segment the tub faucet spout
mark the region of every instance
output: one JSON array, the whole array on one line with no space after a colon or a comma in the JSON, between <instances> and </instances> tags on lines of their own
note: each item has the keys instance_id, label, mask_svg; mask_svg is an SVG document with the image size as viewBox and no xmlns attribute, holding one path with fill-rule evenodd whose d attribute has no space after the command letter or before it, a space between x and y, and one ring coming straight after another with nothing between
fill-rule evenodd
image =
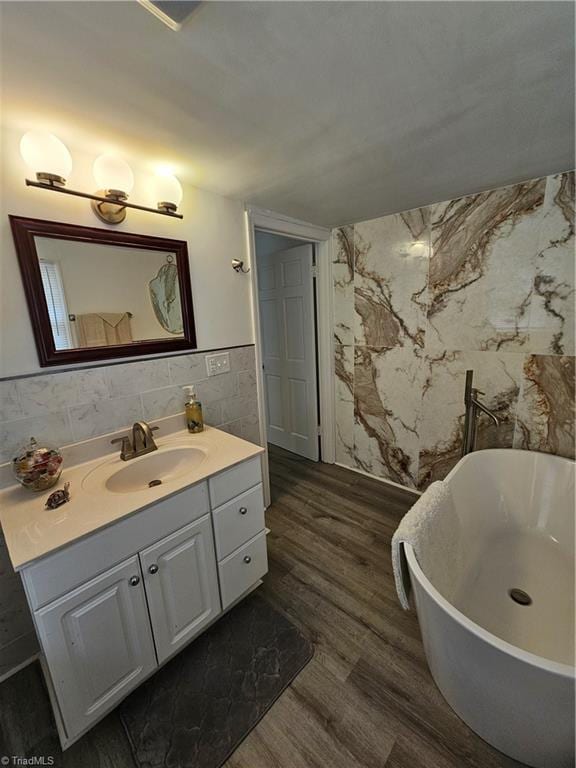
<instances>
[{"instance_id":1,"label":"tub faucet spout","mask_svg":"<svg viewBox=\"0 0 576 768\"><path fill-rule=\"evenodd\" d=\"M475 450L478 413L482 412L492 419L497 428L500 423L496 415L485 406L478 398L479 395L484 394L472 386L473 380L473 370L467 370L464 401L466 406L462 453L462 457Z\"/></svg>"},{"instance_id":2,"label":"tub faucet spout","mask_svg":"<svg viewBox=\"0 0 576 768\"><path fill-rule=\"evenodd\" d=\"M480 410L492 419L492 420L497 428L500 423L498 419L495 414L491 411L478 400L474 396L471 402L474 407ZM473 390L473 392L478 392L478 390Z\"/></svg>"}]
</instances>

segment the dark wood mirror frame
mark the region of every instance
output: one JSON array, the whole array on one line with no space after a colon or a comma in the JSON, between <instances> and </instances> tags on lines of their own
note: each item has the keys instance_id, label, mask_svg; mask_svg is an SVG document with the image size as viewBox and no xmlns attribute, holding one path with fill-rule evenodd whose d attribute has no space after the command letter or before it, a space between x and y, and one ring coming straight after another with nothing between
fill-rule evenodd
<instances>
[{"instance_id":1,"label":"dark wood mirror frame","mask_svg":"<svg viewBox=\"0 0 576 768\"><path fill-rule=\"evenodd\" d=\"M187 246L186 241L74 225L65 223L14 216L9 217L19 262L40 363L42 367L189 350L196 349L196 339ZM43 237L126 247L174 253L176 257L183 322L183 337L174 339L142 340L120 345L57 350L55 346L46 302L42 284L35 237Z\"/></svg>"}]
</instances>

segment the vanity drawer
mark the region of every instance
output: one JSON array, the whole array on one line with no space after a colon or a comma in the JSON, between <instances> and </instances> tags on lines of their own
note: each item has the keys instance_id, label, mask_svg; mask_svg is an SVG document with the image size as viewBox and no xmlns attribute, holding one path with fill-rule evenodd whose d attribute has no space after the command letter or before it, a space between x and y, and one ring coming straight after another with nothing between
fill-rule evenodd
<instances>
[{"instance_id":1,"label":"vanity drawer","mask_svg":"<svg viewBox=\"0 0 576 768\"><path fill-rule=\"evenodd\" d=\"M238 495L262 482L262 476L260 455L243 462L217 475L209 480L209 487L212 510L224 504Z\"/></svg>"},{"instance_id":2,"label":"vanity drawer","mask_svg":"<svg viewBox=\"0 0 576 768\"><path fill-rule=\"evenodd\" d=\"M220 561L265 528L264 514L264 505L262 484L240 495L214 511L213 515L217 557Z\"/></svg>"},{"instance_id":3,"label":"vanity drawer","mask_svg":"<svg viewBox=\"0 0 576 768\"><path fill-rule=\"evenodd\" d=\"M221 562L219 564L220 583L223 609L229 606L264 575L268 569L267 562L266 533L263 531Z\"/></svg>"},{"instance_id":4,"label":"vanity drawer","mask_svg":"<svg viewBox=\"0 0 576 768\"><path fill-rule=\"evenodd\" d=\"M201 482L122 519L82 539L63 548L22 570L21 574L31 607L35 610L49 603L127 558L204 515L209 512L208 488L206 482Z\"/></svg>"}]
</instances>

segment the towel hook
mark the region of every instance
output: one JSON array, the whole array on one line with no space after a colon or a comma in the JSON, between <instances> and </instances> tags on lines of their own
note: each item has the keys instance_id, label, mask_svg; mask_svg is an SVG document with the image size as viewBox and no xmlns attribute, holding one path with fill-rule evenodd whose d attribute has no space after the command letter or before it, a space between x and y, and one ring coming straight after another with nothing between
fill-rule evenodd
<instances>
[{"instance_id":1,"label":"towel hook","mask_svg":"<svg viewBox=\"0 0 576 768\"><path fill-rule=\"evenodd\" d=\"M236 259L232 259L232 266L235 271L240 273L248 273L250 272L250 268L246 269L244 267L244 262L240 260Z\"/></svg>"}]
</instances>

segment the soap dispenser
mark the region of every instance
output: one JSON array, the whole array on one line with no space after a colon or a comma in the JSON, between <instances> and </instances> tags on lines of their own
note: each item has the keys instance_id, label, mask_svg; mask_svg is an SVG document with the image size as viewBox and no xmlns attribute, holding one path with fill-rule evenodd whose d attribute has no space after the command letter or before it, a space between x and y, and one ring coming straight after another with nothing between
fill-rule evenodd
<instances>
[{"instance_id":1,"label":"soap dispenser","mask_svg":"<svg viewBox=\"0 0 576 768\"><path fill-rule=\"evenodd\" d=\"M193 386L186 386L182 388L186 392L187 398L185 405L186 417L188 431L191 433L199 433L203 431L204 426L202 410L202 406L197 397Z\"/></svg>"}]
</instances>

